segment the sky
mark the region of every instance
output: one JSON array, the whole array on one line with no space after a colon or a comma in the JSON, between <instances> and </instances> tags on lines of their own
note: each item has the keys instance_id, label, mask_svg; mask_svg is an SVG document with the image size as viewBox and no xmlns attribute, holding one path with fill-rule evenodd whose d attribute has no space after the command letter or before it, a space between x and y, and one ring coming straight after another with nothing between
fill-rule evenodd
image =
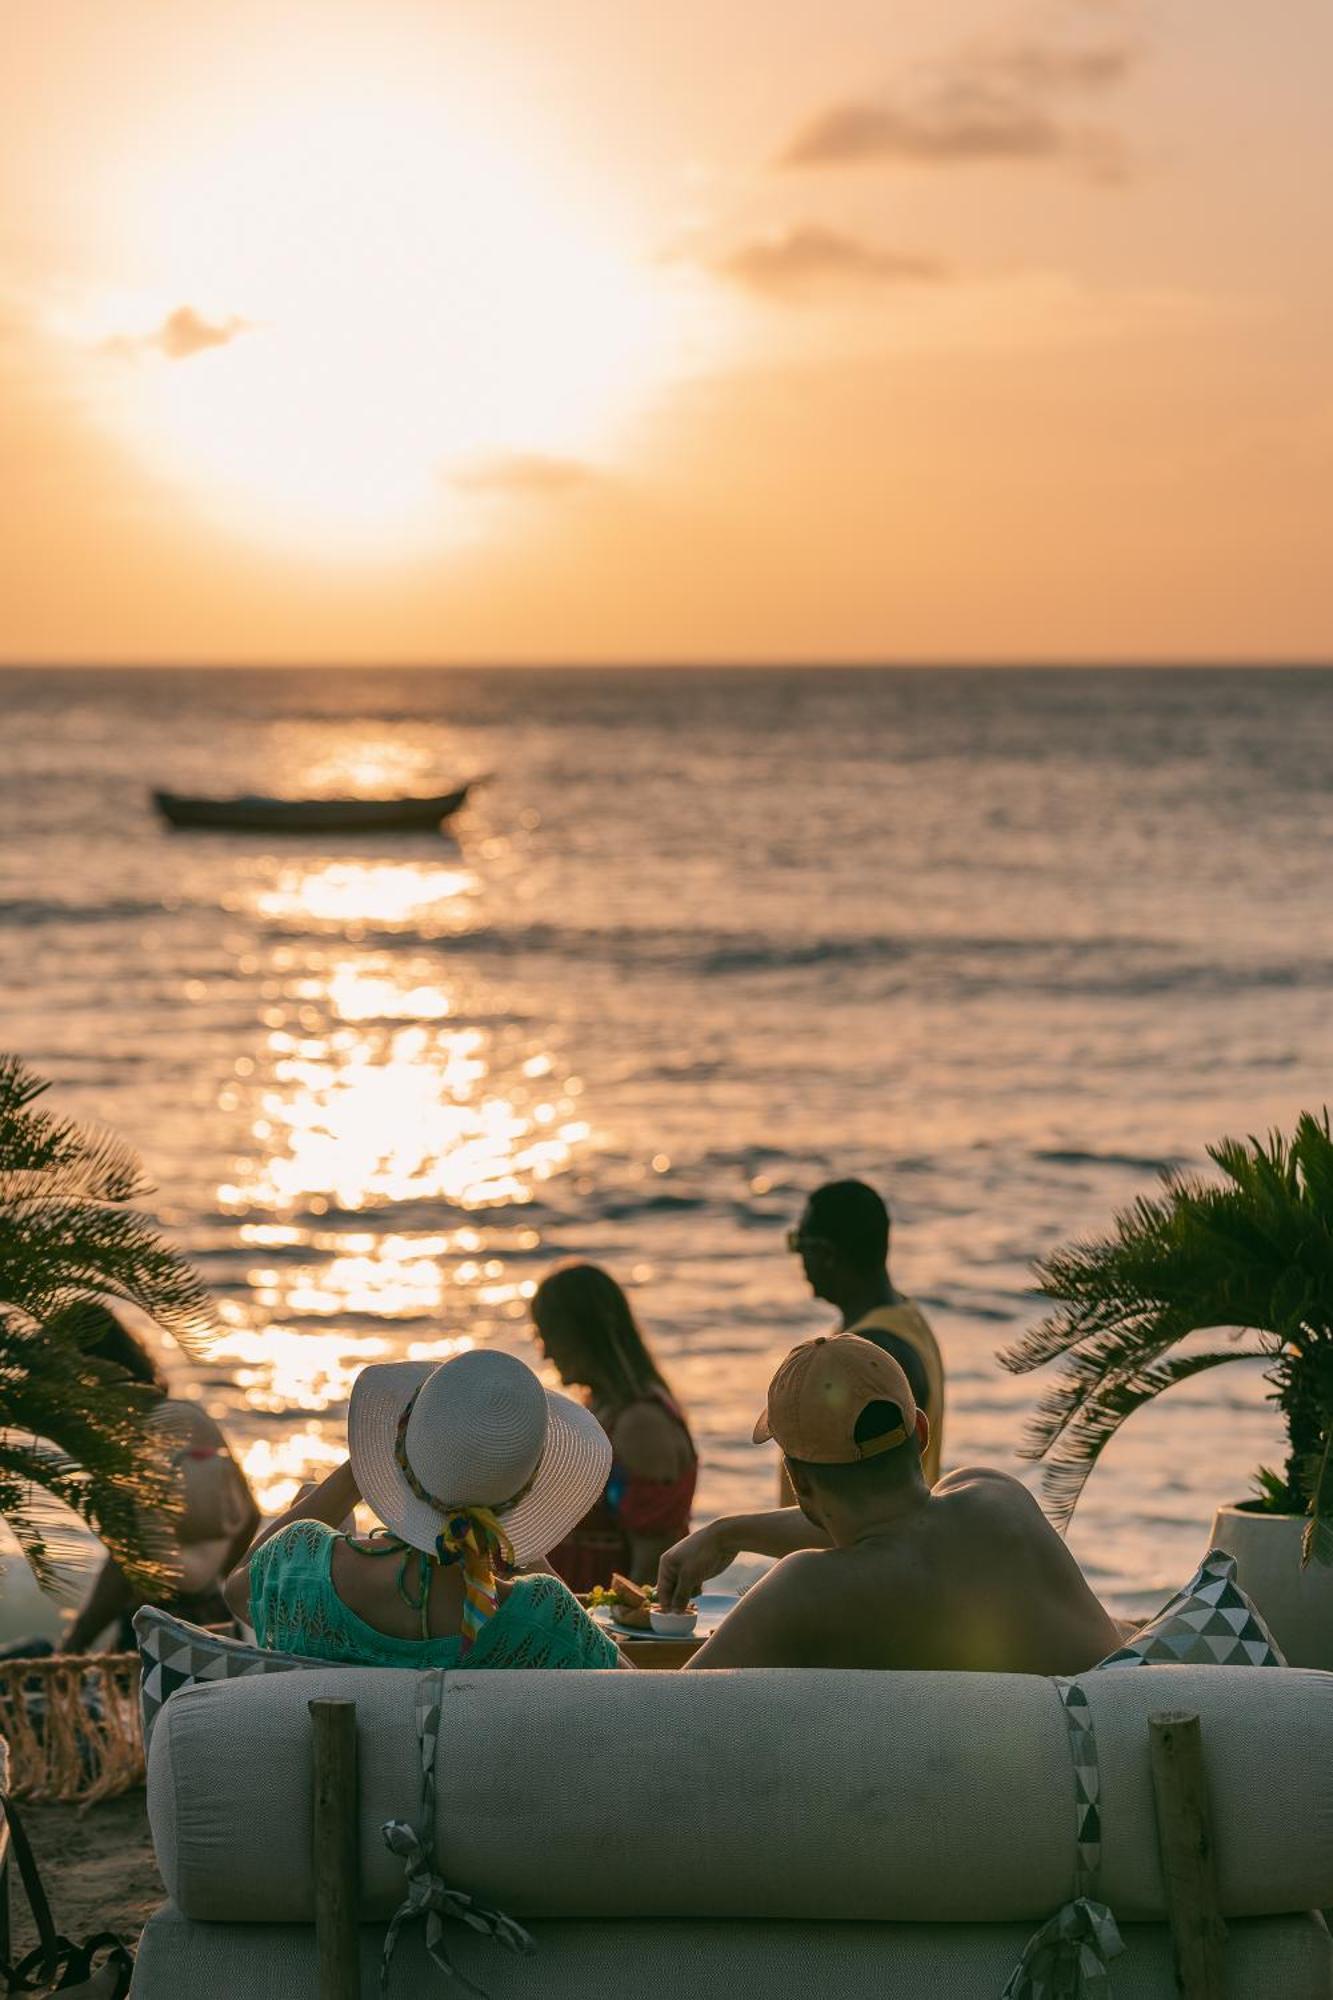
<instances>
[{"instance_id":1,"label":"sky","mask_svg":"<svg viewBox=\"0 0 1333 2000\"><path fill-rule=\"evenodd\" d=\"M897 0L228 0L0 0L6 174L0 182L0 660L12 663L1306 660L1333 659L1333 122L1326 116L1333 19L1327 0L1175 0Z\"/></svg>"}]
</instances>

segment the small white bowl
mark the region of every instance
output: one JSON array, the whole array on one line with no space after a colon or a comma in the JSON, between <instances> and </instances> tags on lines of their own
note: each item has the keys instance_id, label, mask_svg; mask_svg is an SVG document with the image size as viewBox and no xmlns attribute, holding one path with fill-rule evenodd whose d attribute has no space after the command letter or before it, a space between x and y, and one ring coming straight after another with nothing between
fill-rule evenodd
<instances>
[{"instance_id":1,"label":"small white bowl","mask_svg":"<svg viewBox=\"0 0 1333 2000\"><path fill-rule=\"evenodd\" d=\"M681 1638L690 1636L694 1632L698 1614L696 1608L679 1612L653 1609L649 1612L652 1631L659 1636Z\"/></svg>"}]
</instances>

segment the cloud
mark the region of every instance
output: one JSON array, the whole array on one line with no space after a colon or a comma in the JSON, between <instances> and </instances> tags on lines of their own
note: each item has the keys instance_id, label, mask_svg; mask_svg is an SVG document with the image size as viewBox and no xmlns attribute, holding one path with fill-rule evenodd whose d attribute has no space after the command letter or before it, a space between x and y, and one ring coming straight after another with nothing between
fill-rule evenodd
<instances>
[{"instance_id":1,"label":"cloud","mask_svg":"<svg viewBox=\"0 0 1333 2000\"><path fill-rule=\"evenodd\" d=\"M248 330L248 322L233 316L222 322L210 322L187 304L170 314L156 333L154 343L170 360L184 359L211 348L225 346L240 334Z\"/></svg>"},{"instance_id":2,"label":"cloud","mask_svg":"<svg viewBox=\"0 0 1333 2000\"><path fill-rule=\"evenodd\" d=\"M599 482L602 476L596 467L576 459L540 454L510 454L476 461L449 474L450 484L467 491L480 494L561 495Z\"/></svg>"},{"instance_id":3,"label":"cloud","mask_svg":"<svg viewBox=\"0 0 1333 2000\"><path fill-rule=\"evenodd\" d=\"M123 356L157 352L174 361L188 359L207 350L224 346L251 329L251 322L234 315L220 321L210 321L188 304L173 310L152 333L139 336L116 335L102 343L102 352Z\"/></svg>"},{"instance_id":4,"label":"cloud","mask_svg":"<svg viewBox=\"0 0 1333 2000\"><path fill-rule=\"evenodd\" d=\"M721 275L755 291L778 297L799 299L834 288L858 288L941 281L947 274L944 265L926 257L883 250L858 238L818 224L798 224L754 238L715 262L713 268Z\"/></svg>"},{"instance_id":5,"label":"cloud","mask_svg":"<svg viewBox=\"0 0 1333 2000\"><path fill-rule=\"evenodd\" d=\"M1028 39L978 44L925 71L900 92L873 98L845 100L826 107L796 133L777 160L785 168L807 168L898 160L933 165L1026 161L1063 162L1104 181L1123 178L1128 165L1123 144L1113 131L1069 114L1069 102L1109 93L1127 78L1139 57L1137 47L1126 40L1082 45Z\"/></svg>"}]
</instances>

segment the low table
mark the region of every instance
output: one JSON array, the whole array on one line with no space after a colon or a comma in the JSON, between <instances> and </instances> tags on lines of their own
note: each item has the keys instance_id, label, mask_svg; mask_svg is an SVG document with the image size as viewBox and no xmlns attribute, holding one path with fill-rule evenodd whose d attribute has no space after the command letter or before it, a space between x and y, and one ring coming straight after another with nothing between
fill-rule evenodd
<instances>
[{"instance_id":1,"label":"low table","mask_svg":"<svg viewBox=\"0 0 1333 2000\"><path fill-rule=\"evenodd\" d=\"M614 1633L616 1643L623 1657L637 1669L664 1670L676 1670L684 1666L703 1645L705 1640L696 1637L674 1640L637 1639L631 1634Z\"/></svg>"},{"instance_id":2,"label":"low table","mask_svg":"<svg viewBox=\"0 0 1333 2000\"><path fill-rule=\"evenodd\" d=\"M611 1634L624 1657L637 1668L675 1670L685 1665L717 1629L739 1599L732 1593L702 1593L696 1600L698 1615L695 1633L686 1638L672 1639L618 1628L604 1608L591 1613L598 1624Z\"/></svg>"}]
</instances>

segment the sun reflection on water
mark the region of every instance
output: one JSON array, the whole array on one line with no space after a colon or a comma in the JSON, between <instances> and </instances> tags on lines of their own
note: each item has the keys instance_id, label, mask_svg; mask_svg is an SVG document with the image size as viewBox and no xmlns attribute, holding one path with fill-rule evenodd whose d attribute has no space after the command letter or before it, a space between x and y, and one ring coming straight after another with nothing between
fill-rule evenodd
<instances>
[{"instance_id":1,"label":"sun reflection on water","mask_svg":"<svg viewBox=\"0 0 1333 2000\"><path fill-rule=\"evenodd\" d=\"M425 982L406 988L390 976L370 974L350 961L333 967L326 979L302 982L296 989L301 998L324 994L338 1019L352 1024L377 1019L435 1020L451 1012L450 998L437 988Z\"/></svg>"},{"instance_id":2,"label":"sun reflection on water","mask_svg":"<svg viewBox=\"0 0 1333 2000\"><path fill-rule=\"evenodd\" d=\"M331 923L370 922L385 926L416 924L430 916L441 916L444 905L479 894L479 883L471 870L461 865L389 862L329 861L317 867L299 863L277 865L271 878L253 892L252 906L263 918Z\"/></svg>"},{"instance_id":3,"label":"sun reflection on water","mask_svg":"<svg viewBox=\"0 0 1333 2000\"><path fill-rule=\"evenodd\" d=\"M346 1403L354 1378L367 1363L389 1358L394 1350L387 1339L371 1335L315 1332L272 1324L261 1331L236 1330L219 1341L209 1358L230 1367L251 1409L269 1412L315 1412L340 1407Z\"/></svg>"},{"instance_id":4,"label":"sun reflection on water","mask_svg":"<svg viewBox=\"0 0 1333 2000\"><path fill-rule=\"evenodd\" d=\"M212 1357L234 1381L248 1416L237 1427L237 1451L266 1511L286 1507L304 1480L322 1477L345 1453L345 1409L355 1377L369 1362L404 1357L438 1360L478 1341L511 1340L527 1317L542 1230L514 1213L537 1203L543 1182L567 1170L592 1137L576 1103L580 1088L553 1050L506 1018L478 1025L465 967L442 962L428 938L459 927L480 885L467 866L414 860L289 862L265 856L237 902L252 916L309 933L299 948L276 939L237 966L254 980L263 1039L236 1058L219 1100L237 1115L238 1153L216 1199L237 1251L235 1295L225 1303L226 1329ZM420 932L420 950L359 949L358 931L368 923Z\"/></svg>"},{"instance_id":5,"label":"sun reflection on water","mask_svg":"<svg viewBox=\"0 0 1333 2000\"><path fill-rule=\"evenodd\" d=\"M531 1201L534 1185L566 1165L589 1127L548 1100L525 1108L503 1094L483 1095L490 1067L486 1033L479 1029L413 1025L326 1040L274 1031L269 1038L272 1085L262 1092L251 1132L259 1147L234 1180L219 1189L219 1202L228 1212L330 1207L352 1212L396 1202L439 1200L465 1208Z\"/></svg>"}]
</instances>

